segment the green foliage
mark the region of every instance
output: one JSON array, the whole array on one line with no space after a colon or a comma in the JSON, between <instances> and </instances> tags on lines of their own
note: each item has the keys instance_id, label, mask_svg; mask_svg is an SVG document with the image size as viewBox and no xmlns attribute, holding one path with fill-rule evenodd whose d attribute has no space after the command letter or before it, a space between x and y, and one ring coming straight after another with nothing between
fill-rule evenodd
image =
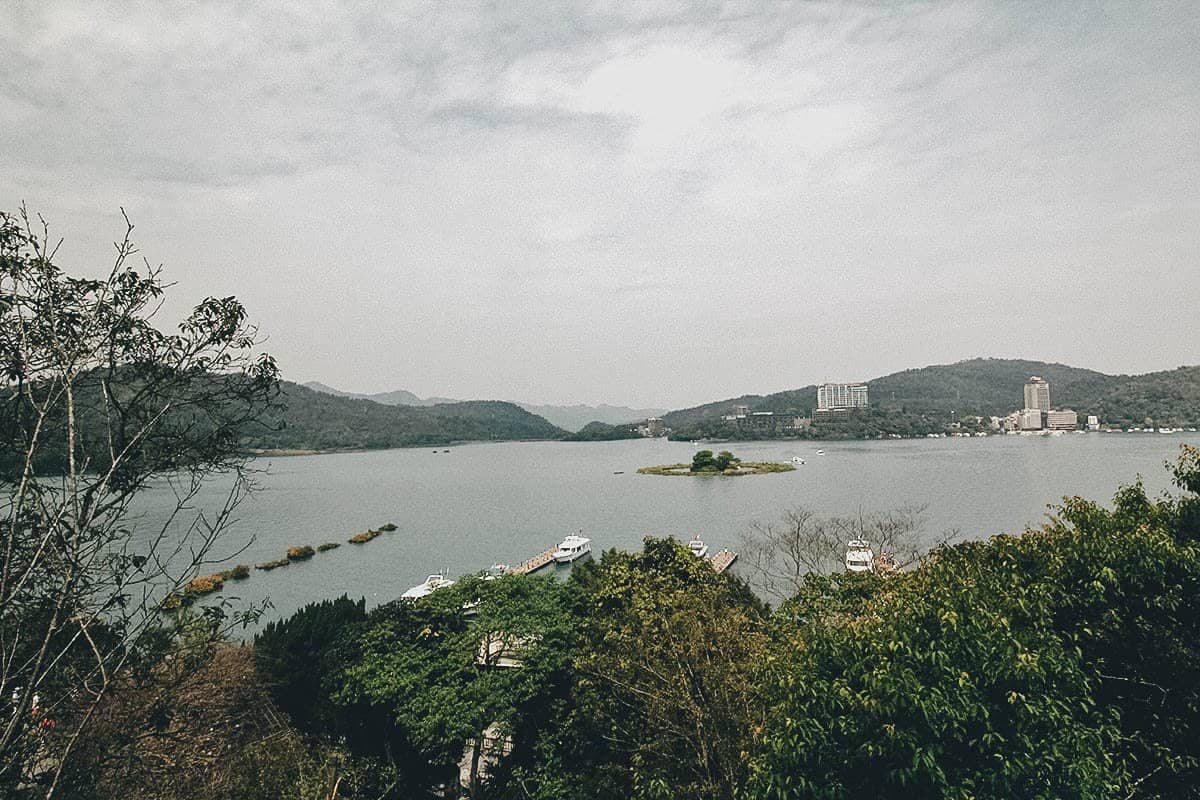
<instances>
[{"instance_id":1,"label":"green foliage","mask_svg":"<svg viewBox=\"0 0 1200 800\"><path fill-rule=\"evenodd\" d=\"M812 429L799 435L816 439L860 439L892 434L908 437L943 432L949 423L964 416L1004 416L1022 405L1024 384L1032 374L1048 379L1055 407L1075 409L1082 417L1093 413L1105 422L1124 426L1141 425L1146 417L1161 425L1200 425L1200 367L1186 367L1143 375L1109 375L1063 365L1034 361L995 359L974 359L951 364L908 370L868 381L873 414L851 415L851 419L828 422L814 421ZM741 428L736 423L720 419L735 405L746 405L756 411L771 411L781 415L809 415L816 402L816 386L763 396L749 395L671 412L662 417L674 440L705 438L740 440L776 437L776 432Z\"/></svg>"},{"instance_id":2,"label":"green foliage","mask_svg":"<svg viewBox=\"0 0 1200 800\"><path fill-rule=\"evenodd\" d=\"M1196 784L1200 712L1196 665L1200 654L1200 553L1195 544L1194 496L1152 503L1138 485L1119 492L1113 512L1079 499L1066 501L1057 519L1040 530L940 549L919 569L888 579L865 576L812 577L774 620L790 660L773 685L774 703L749 791L762 798L821 798L942 796L1102 798L1127 795L1136 784L1139 797L1182 797ZM1180 466L1184 488L1196 473L1194 453L1185 453Z\"/></svg>"},{"instance_id":3,"label":"green foliage","mask_svg":"<svg viewBox=\"0 0 1200 800\"><path fill-rule=\"evenodd\" d=\"M576 708L554 742L562 760L552 770L567 773L574 791L545 795L559 797L659 797L730 798L745 774L745 753L762 713L759 673L765 662L764 606L750 598L743 583L719 574L674 539L648 539L641 554L606 553L596 567L578 573L584 642L575 660L577 681L572 700Z\"/></svg>"},{"instance_id":4,"label":"green foliage","mask_svg":"<svg viewBox=\"0 0 1200 800\"><path fill-rule=\"evenodd\" d=\"M369 400L335 396L319 392L285 381L281 385L280 408L260 416L258 423L245 428L242 443L247 448L316 450L367 449L450 444L457 441L527 440L558 439L566 435L563 430L511 403L491 401L474 401L422 407L386 405Z\"/></svg>"},{"instance_id":5,"label":"green foliage","mask_svg":"<svg viewBox=\"0 0 1200 800\"><path fill-rule=\"evenodd\" d=\"M638 474L679 476L718 476L722 475L739 476L793 471L795 467L792 463L768 462L745 462L735 458L711 457L711 453L701 462L705 465L699 469L695 468L695 462L642 467L637 470ZM723 451L723 455L729 455Z\"/></svg>"},{"instance_id":6,"label":"green foliage","mask_svg":"<svg viewBox=\"0 0 1200 800\"><path fill-rule=\"evenodd\" d=\"M334 649L335 642L351 633L356 625L366 618L364 598L354 601L344 595L337 599L311 603L284 620L271 622L254 639L255 666L276 705L287 714L300 730L312 734L328 733L333 729L334 713L328 701L327 680L330 667L328 656Z\"/></svg>"},{"instance_id":7,"label":"green foliage","mask_svg":"<svg viewBox=\"0 0 1200 800\"><path fill-rule=\"evenodd\" d=\"M416 602L398 601L371 611L352 652L342 662L335 701L348 708L367 706L385 710L394 727L393 735L413 749L407 767L414 787L448 771L491 724L506 732L526 728L521 723L533 715L561 681L575 635L566 586L552 578L512 575L493 580L467 577ZM509 656L520 662L520 667L502 665Z\"/></svg>"},{"instance_id":8,"label":"green foliage","mask_svg":"<svg viewBox=\"0 0 1200 800\"><path fill-rule=\"evenodd\" d=\"M565 441L605 441L635 439L641 438L641 434L637 430L637 426L633 424L623 424L613 425L593 420L578 431L565 437Z\"/></svg>"},{"instance_id":9,"label":"green foliage","mask_svg":"<svg viewBox=\"0 0 1200 800\"><path fill-rule=\"evenodd\" d=\"M717 471L716 461L711 450L699 450L693 457L690 469L691 472Z\"/></svg>"}]
</instances>

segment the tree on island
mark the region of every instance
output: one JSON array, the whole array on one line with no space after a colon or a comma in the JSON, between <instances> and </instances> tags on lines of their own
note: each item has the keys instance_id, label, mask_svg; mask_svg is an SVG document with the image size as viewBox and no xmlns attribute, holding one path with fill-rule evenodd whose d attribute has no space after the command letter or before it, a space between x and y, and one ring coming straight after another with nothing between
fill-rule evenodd
<instances>
[{"instance_id":1,"label":"tree on island","mask_svg":"<svg viewBox=\"0 0 1200 800\"><path fill-rule=\"evenodd\" d=\"M691 472L722 472L731 467L735 467L741 461L728 451L720 451L715 457L711 450L701 450L694 455L690 469Z\"/></svg>"}]
</instances>

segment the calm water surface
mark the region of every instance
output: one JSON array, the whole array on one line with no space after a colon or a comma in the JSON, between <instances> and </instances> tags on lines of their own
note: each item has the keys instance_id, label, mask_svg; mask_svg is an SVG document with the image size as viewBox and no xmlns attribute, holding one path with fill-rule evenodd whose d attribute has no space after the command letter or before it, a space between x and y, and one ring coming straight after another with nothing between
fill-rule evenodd
<instances>
[{"instance_id":1,"label":"calm water surface","mask_svg":"<svg viewBox=\"0 0 1200 800\"><path fill-rule=\"evenodd\" d=\"M762 442L721 445L745 460L787 460L798 454L808 461L794 472L738 478L692 478L636 475L639 466L689 461L697 446L654 439L599 443L503 443L454 446L449 453L410 449L257 460L262 488L239 508L234 529L222 540L221 553L243 552L212 567L277 559L288 546L339 540L343 547L273 572L254 571L249 580L227 584L227 594L245 602L272 601L268 618L284 617L309 601L348 594L374 605L391 600L429 574L445 568L452 577L500 563L515 564L581 529L593 539L593 549L637 549L645 535L690 537L697 533L715 550L735 546L752 521L771 521L787 508L803 505L829 515L888 509L907 504L927 504L926 529L931 542L945 530L958 529L966 539L1019 531L1046 518L1047 506L1073 494L1107 502L1117 488L1141 475L1152 494L1170 486L1163 462L1174 458L1182 441L1200 446L1198 434L1091 434L1054 437L1006 437L842 443ZM147 493L139 531L147 532L172 500L164 486ZM350 534L393 521L399 528L361 547L344 543ZM215 485L198 497L197 507L218 505L221 494Z\"/></svg>"}]
</instances>

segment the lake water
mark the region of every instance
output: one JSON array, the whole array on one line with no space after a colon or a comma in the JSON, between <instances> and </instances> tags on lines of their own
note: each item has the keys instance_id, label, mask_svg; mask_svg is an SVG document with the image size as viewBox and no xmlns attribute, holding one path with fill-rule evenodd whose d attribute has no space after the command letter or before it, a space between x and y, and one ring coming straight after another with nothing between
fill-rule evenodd
<instances>
[{"instance_id":1,"label":"lake water","mask_svg":"<svg viewBox=\"0 0 1200 800\"><path fill-rule=\"evenodd\" d=\"M720 445L746 460L788 460L798 454L808 462L793 472L735 478L698 478L637 475L639 466L689 461L696 445L655 440L584 443L543 442L460 445L446 453L407 449L257 460L261 489L239 507L234 528L222 541L221 554L246 548L223 565L280 559L287 546L339 541L341 548L273 572L254 571L248 580L226 584L226 594L245 602L272 601L267 618L284 617L309 601L346 594L375 605L392 599L433 572L445 569L452 576L484 569L495 563L516 564L580 530L593 539L593 549L638 549L644 535L701 536L713 550L735 546L753 521L771 521L787 508L802 505L830 515L889 509L908 504L927 504L926 529L931 543L944 531L957 528L965 539L1018 531L1045 520L1047 506L1070 494L1107 502L1117 488L1141 475L1155 495L1170 486L1163 460L1174 459L1182 442L1200 446L1198 434L1092 434L1051 437L1006 437L837 443L759 442ZM172 499L161 486L145 494L141 536ZM345 544L350 535L391 521L399 528L365 545ZM216 486L203 491L194 506L213 507L222 495Z\"/></svg>"}]
</instances>

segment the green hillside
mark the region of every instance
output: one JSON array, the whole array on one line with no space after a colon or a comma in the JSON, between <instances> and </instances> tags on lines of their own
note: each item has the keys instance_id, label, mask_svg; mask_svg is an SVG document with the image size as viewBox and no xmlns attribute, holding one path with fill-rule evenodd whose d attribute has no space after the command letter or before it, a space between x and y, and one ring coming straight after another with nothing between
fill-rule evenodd
<instances>
[{"instance_id":1,"label":"green hillside","mask_svg":"<svg viewBox=\"0 0 1200 800\"><path fill-rule=\"evenodd\" d=\"M559 439L566 435L565 431L511 403L495 401L474 401L428 406L385 405L368 400L334 396L285 381L281 386L282 410L272 412L246 433L245 447L257 449L367 449L448 444L452 442L539 439Z\"/></svg>"},{"instance_id":2,"label":"green hillside","mask_svg":"<svg viewBox=\"0 0 1200 800\"><path fill-rule=\"evenodd\" d=\"M1108 425L1141 425L1148 418L1158 425L1200 425L1200 366L1138 375L1111 375L1065 365L1035 361L1002 359L974 359L947 365L936 365L895 373L868 381L871 408L926 418L973 415L1004 415L1023 406L1023 386L1030 376L1037 375L1049 380L1053 406L1073 409L1083 417L1093 413ZM748 395L671 412L664 416L665 423L674 429L700 434L716 427L721 415L728 414L734 405L744 404L755 410L808 415L817 401L815 385L768 395Z\"/></svg>"}]
</instances>

